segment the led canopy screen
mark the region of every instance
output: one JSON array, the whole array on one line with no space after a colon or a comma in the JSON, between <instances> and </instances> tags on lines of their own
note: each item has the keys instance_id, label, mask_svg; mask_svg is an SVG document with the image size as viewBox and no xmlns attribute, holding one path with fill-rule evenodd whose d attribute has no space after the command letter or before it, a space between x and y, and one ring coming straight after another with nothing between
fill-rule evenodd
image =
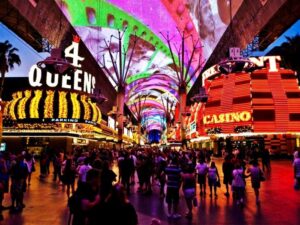
<instances>
[{"instance_id":1,"label":"led canopy screen","mask_svg":"<svg viewBox=\"0 0 300 225\"><path fill-rule=\"evenodd\" d=\"M204 62L209 58L230 22L230 11L232 18L241 5L243 0L219 0L125 0L57 0L57 4L74 27L78 34L99 64L109 69L105 73L112 84L116 86L117 79L111 57L108 50L108 46L112 49L116 60L118 61L118 36L120 31L123 49L127 51L127 55L121 55L124 67L132 52L133 55L126 79L126 102L130 109L134 110L133 105L141 94L149 96L143 105L142 116L153 123L146 123L146 129L165 129L154 116L164 116L163 109L165 98L171 99L171 103L178 100L177 78L167 41L164 37L169 36L173 47L174 58L178 63L178 49L182 45L180 33L184 31L190 38L186 38L184 43L186 55L192 55L194 41L199 39L202 48L195 53ZM194 61L187 75L190 76L197 66ZM188 84L188 90L191 88L197 77L193 77ZM139 36L134 49L134 34Z\"/></svg>"}]
</instances>

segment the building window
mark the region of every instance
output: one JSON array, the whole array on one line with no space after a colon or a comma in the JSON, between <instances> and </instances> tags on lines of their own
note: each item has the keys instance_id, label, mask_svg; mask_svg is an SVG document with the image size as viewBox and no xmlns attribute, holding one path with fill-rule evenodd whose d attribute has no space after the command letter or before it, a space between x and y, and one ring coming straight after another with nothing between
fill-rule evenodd
<instances>
[{"instance_id":1,"label":"building window","mask_svg":"<svg viewBox=\"0 0 300 225\"><path fill-rule=\"evenodd\" d=\"M206 107L216 107L220 106L220 100L216 100L216 101L207 102L206 105Z\"/></svg>"},{"instance_id":2,"label":"building window","mask_svg":"<svg viewBox=\"0 0 300 225\"><path fill-rule=\"evenodd\" d=\"M281 79L296 79L296 78L295 74L281 74Z\"/></svg>"},{"instance_id":3,"label":"building window","mask_svg":"<svg viewBox=\"0 0 300 225\"><path fill-rule=\"evenodd\" d=\"M243 81L239 81L234 84L236 85L249 84L250 82L250 80L245 80Z\"/></svg>"},{"instance_id":4,"label":"building window","mask_svg":"<svg viewBox=\"0 0 300 225\"><path fill-rule=\"evenodd\" d=\"M290 121L300 121L300 113L290 113L289 117Z\"/></svg>"},{"instance_id":5,"label":"building window","mask_svg":"<svg viewBox=\"0 0 300 225\"><path fill-rule=\"evenodd\" d=\"M233 104L236 104L249 103L251 100L250 96L241 96L243 97L239 97L233 98Z\"/></svg>"},{"instance_id":6,"label":"building window","mask_svg":"<svg viewBox=\"0 0 300 225\"><path fill-rule=\"evenodd\" d=\"M300 92L286 92L287 99L288 98L300 98Z\"/></svg>"},{"instance_id":7,"label":"building window","mask_svg":"<svg viewBox=\"0 0 300 225\"><path fill-rule=\"evenodd\" d=\"M272 98L273 97L271 92L252 92L252 98Z\"/></svg>"},{"instance_id":8,"label":"building window","mask_svg":"<svg viewBox=\"0 0 300 225\"><path fill-rule=\"evenodd\" d=\"M259 80L263 80L268 79L267 74L251 74L251 79L254 80L252 79Z\"/></svg>"},{"instance_id":9,"label":"building window","mask_svg":"<svg viewBox=\"0 0 300 225\"><path fill-rule=\"evenodd\" d=\"M275 111L273 110L253 110L253 120L256 121L275 121Z\"/></svg>"},{"instance_id":10,"label":"building window","mask_svg":"<svg viewBox=\"0 0 300 225\"><path fill-rule=\"evenodd\" d=\"M210 89L211 90L223 88L223 85L218 85L214 86L211 86Z\"/></svg>"}]
</instances>

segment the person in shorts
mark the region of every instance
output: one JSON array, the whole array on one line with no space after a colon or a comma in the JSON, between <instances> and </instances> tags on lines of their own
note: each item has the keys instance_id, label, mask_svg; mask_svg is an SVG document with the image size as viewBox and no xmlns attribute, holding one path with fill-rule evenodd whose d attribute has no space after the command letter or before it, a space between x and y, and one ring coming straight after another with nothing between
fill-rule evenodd
<instances>
[{"instance_id":1,"label":"person in shorts","mask_svg":"<svg viewBox=\"0 0 300 225\"><path fill-rule=\"evenodd\" d=\"M181 169L178 164L178 160L176 157L172 159L170 164L166 167L165 172L167 176L167 190L166 201L168 205L168 218L172 218L177 219L181 217L180 213L179 215L178 213L179 193L180 188L181 184Z\"/></svg>"},{"instance_id":2,"label":"person in shorts","mask_svg":"<svg viewBox=\"0 0 300 225\"><path fill-rule=\"evenodd\" d=\"M204 157L201 157L198 164L196 165L196 169L195 167L198 177L198 181L200 188L200 196L205 196L206 192L206 178L208 171L208 166L205 162L205 161Z\"/></svg>"},{"instance_id":3,"label":"person in shorts","mask_svg":"<svg viewBox=\"0 0 300 225\"><path fill-rule=\"evenodd\" d=\"M192 218L192 214L193 200L195 198L196 188L196 181L195 177L194 168L192 165L190 165L183 171L182 175L183 187L183 191L187 206L188 210L187 215L186 213L186 218Z\"/></svg>"}]
</instances>

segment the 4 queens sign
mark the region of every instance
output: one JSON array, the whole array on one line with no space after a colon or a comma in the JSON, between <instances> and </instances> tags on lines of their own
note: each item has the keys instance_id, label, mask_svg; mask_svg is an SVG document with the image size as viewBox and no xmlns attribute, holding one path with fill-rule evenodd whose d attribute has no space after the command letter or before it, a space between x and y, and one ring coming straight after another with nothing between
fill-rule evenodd
<instances>
[{"instance_id":1,"label":"4 queens sign","mask_svg":"<svg viewBox=\"0 0 300 225\"><path fill-rule=\"evenodd\" d=\"M45 68L45 69L41 68L36 64L32 66L29 72L29 83L32 87L39 88L56 88L61 89L72 90L86 93L91 94L94 92L96 81L95 77L91 74L81 69L82 65L80 64L84 59L84 57L79 56L79 45L80 39L77 37L75 37L71 45L67 47L64 51L65 57L72 59L72 65L76 68L73 74L64 74L62 75L57 73L53 73L49 71Z\"/></svg>"}]
</instances>

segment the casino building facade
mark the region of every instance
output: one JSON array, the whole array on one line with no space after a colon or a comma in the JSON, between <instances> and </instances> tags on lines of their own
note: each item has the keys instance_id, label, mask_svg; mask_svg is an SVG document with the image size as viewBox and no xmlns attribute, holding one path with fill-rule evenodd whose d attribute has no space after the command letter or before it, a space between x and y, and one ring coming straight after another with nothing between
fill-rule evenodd
<instances>
[{"instance_id":1,"label":"casino building facade","mask_svg":"<svg viewBox=\"0 0 300 225\"><path fill-rule=\"evenodd\" d=\"M260 61L260 68L256 68L253 72L246 72L232 73L227 75L221 74L214 75L204 81L208 94L208 101L205 103L195 103L190 107L191 116L186 118L186 124L191 147L214 149L215 152L219 152L226 142L226 139L230 139L234 146L244 145L250 147L254 145L261 149L265 148L270 150L271 153L278 154L286 153L291 154L295 149L300 147L300 91L295 72L291 70L280 67L280 57L275 57L271 60L265 59L254 59Z\"/></svg>"},{"instance_id":2,"label":"casino building facade","mask_svg":"<svg viewBox=\"0 0 300 225\"><path fill-rule=\"evenodd\" d=\"M77 147L93 148L106 147L112 147L117 141L117 131L116 126L110 125L115 121L109 122L102 119L102 114L100 108L100 104L104 102L105 98L98 93L96 89L96 80L94 76L81 68L81 65L77 65L79 60L83 62L84 58L73 54L69 58L73 58L72 70L63 73L53 72L53 69L50 65L54 58L39 62L31 67L28 77L28 87L26 87L27 81L22 84L23 89L17 89L3 106L3 126L2 139L6 147L10 151L18 151L27 149L38 154L47 148L55 150L65 150L69 152L73 150ZM125 147L135 142L132 130L125 128L123 138ZM79 48L79 40L75 39L70 46L65 49L65 53L67 53L71 47L74 51ZM41 63L50 63L46 66L40 66Z\"/></svg>"}]
</instances>

